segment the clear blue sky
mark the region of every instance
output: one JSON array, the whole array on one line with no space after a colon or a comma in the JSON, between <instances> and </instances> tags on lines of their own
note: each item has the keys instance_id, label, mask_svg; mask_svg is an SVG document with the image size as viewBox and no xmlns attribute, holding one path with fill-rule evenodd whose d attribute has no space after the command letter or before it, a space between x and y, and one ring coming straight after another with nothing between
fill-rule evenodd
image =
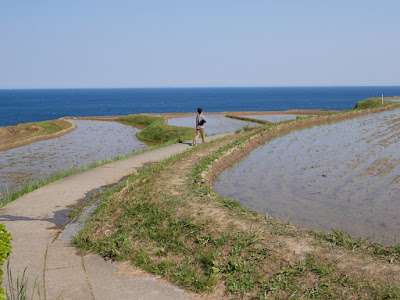
<instances>
[{"instance_id":1,"label":"clear blue sky","mask_svg":"<svg viewBox=\"0 0 400 300\"><path fill-rule=\"evenodd\" d=\"M77 0L62 1L2 1L0 11L0 88L144 87L236 86L400 85L400 1L304 0L255 0L251 1L219 0L177 0L107 1Z\"/></svg>"}]
</instances>

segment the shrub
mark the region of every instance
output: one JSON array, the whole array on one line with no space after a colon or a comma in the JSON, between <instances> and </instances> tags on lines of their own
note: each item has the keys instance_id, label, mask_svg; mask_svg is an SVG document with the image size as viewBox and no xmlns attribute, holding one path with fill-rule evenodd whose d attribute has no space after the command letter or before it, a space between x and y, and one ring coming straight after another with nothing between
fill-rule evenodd
<instances>
[{"instance_id":1,"label":"shrub","mask_svg":"<svg viewBox=\"0 0 400 300\"><path fill-rule=\"evenodd\" d=\"M0 267L2 266L8 257L11 252L11 234L7 231L6 230L4 223L0 223ZM2 282L2 274L3 272L1 268L0 271L0 298L1 300L5 299L5 295L4 291L1 286Z\"/></svg>"}]
</instances>

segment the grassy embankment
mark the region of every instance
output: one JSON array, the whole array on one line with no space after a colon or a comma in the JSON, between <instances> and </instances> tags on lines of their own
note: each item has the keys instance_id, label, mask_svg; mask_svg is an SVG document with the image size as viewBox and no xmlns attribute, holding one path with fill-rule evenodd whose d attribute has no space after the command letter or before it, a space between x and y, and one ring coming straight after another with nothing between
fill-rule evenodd
<instances>
[{"instance_id":1,"label":"grassy embankment","mask_svg":"<svg viewBox=\"0 0 400 300\"><path fill-rule=\"evenodd\" d=\"M186 140L190 140L194 138L195 132L193 128L182 127L172 126L165 124L165 119L162 117L157 117L138 114L136 115L130 115L118 118L117 121L127 125L130 125L142 129L137 135L139 139L145 142L154 143L163 143L169 144L181 142Z\"/></svg>"},{"instance_id":2,"label":"grassy embankment","mask_svg":"<svg viewBox=\"0 0 400 300\"><path fill-rule=\"evenodd\" d=\"M134 265L152 273L162 276L192 292L203 293L211 299L222 298L294 298L374 298L379 299L400 298L400 246L388 247L352 239L339 231L325 233L298 228L270 217L261 215L244 208L239 203L217 195L212 188L213 178L224 169L266 141L294 130L346 119L372 112L399 107L398 103L389 107L363 108L318 117L287 121L246 131L197 147L143 170L136 175L131 175L124 184L105 196L87 227L75 239L75 244L84 249L118 260L128 260Z\"/></svg>"},{"instance_id":3,"label":"grassy embankment","mask_svg":"<svg viewBox=\"0 0 400 300\"><path fill-rule=\"evenodd\" d=\"M70 131L65 131L70 128L72 132L72 130L75 128L73 124L65 120L61 119L53 120L39 122L19 124L20 125L14 126L0 127L0 151L9 149L20 146L36 141L56 137L60 132L69 133Z\"/></svg>"}]
</instances>

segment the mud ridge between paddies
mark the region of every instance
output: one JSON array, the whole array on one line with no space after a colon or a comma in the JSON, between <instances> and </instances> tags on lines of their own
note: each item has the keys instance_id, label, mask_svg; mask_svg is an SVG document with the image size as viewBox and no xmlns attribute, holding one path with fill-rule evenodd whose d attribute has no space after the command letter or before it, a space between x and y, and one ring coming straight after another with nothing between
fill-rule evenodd
<instances>
[{"instance_id":1,"label":"mud ridge between paddies","mask_svg":"<svg viewBox=\"0 0 400 300\"><path fill-rule=\"evenodd\" d=\"M135 266L162 277L192 292L192 297L202 299L284 299L288 298L299 299L316 298L383 299L400 297L400 271L398 247L388 248L351 239L341 232L336 231L330 234L305 229L244 209L239 203L217 195L212 187L215 176L259 145L270 139L294 130L346 119L399 106L394 105L385 108L366 111L357 111L286 122L282 124L265 126L235 134L200 146L145 169L136 175L131 175L123 186L104 198L89 225L75 240L76 245L86 250L98 252L107 259L124 260L129 261Z\"/></svg>"},{"instance_id":2,"label":"mud ridge between paddies","mask_svg":"<svg viewBox=\"0 0 400 300\"><path fill-rule=\"evenodd\" d=\"M20 124L16 126L0 127L0 151L8 150L14 148L19 147L33 143L39 141L51 139L63 136L70 133L76 129L76 125L67 120L59 119L58 120L42 121L44 122L26 123Z\"/></svg>"}]
</instances>

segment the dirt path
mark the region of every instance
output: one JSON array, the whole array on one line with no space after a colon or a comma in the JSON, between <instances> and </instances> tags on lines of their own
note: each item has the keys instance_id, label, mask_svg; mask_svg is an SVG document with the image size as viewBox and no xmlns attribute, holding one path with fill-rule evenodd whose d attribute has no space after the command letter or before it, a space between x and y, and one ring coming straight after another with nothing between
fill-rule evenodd
<instances>
[{"instance_id":1,"label":"dirt path","mask_svg":"<svg viewBox=\"0 0 400 300\"><path fill-rule=\"evenodd\" d=\"M177 153L181 153L190 147L190 143L181 143L143 153L139 155L102 166L98 168L68 177L43 187L20 198L0 209L0 222L4 222L8 231L12 233L12 253L10 257L11 268L15 278L26 268L31 285L36 278L40 283L41 295L45 295L45 299L98 299L187 299L185 292L171 285L160 282L154 277L121 276L118 271L119 265L107 262L95 255L81 255L67 243L63 243L56 240L66 222L69 209L77 204L91 191L100 187L116 183L124 177L135 172L140 168L151 162L160 161ZM7 279L4 275L4 288L7 289ZM207 138L211 140L223 136L217 135Z\"/></svg>"}]
</instances>

